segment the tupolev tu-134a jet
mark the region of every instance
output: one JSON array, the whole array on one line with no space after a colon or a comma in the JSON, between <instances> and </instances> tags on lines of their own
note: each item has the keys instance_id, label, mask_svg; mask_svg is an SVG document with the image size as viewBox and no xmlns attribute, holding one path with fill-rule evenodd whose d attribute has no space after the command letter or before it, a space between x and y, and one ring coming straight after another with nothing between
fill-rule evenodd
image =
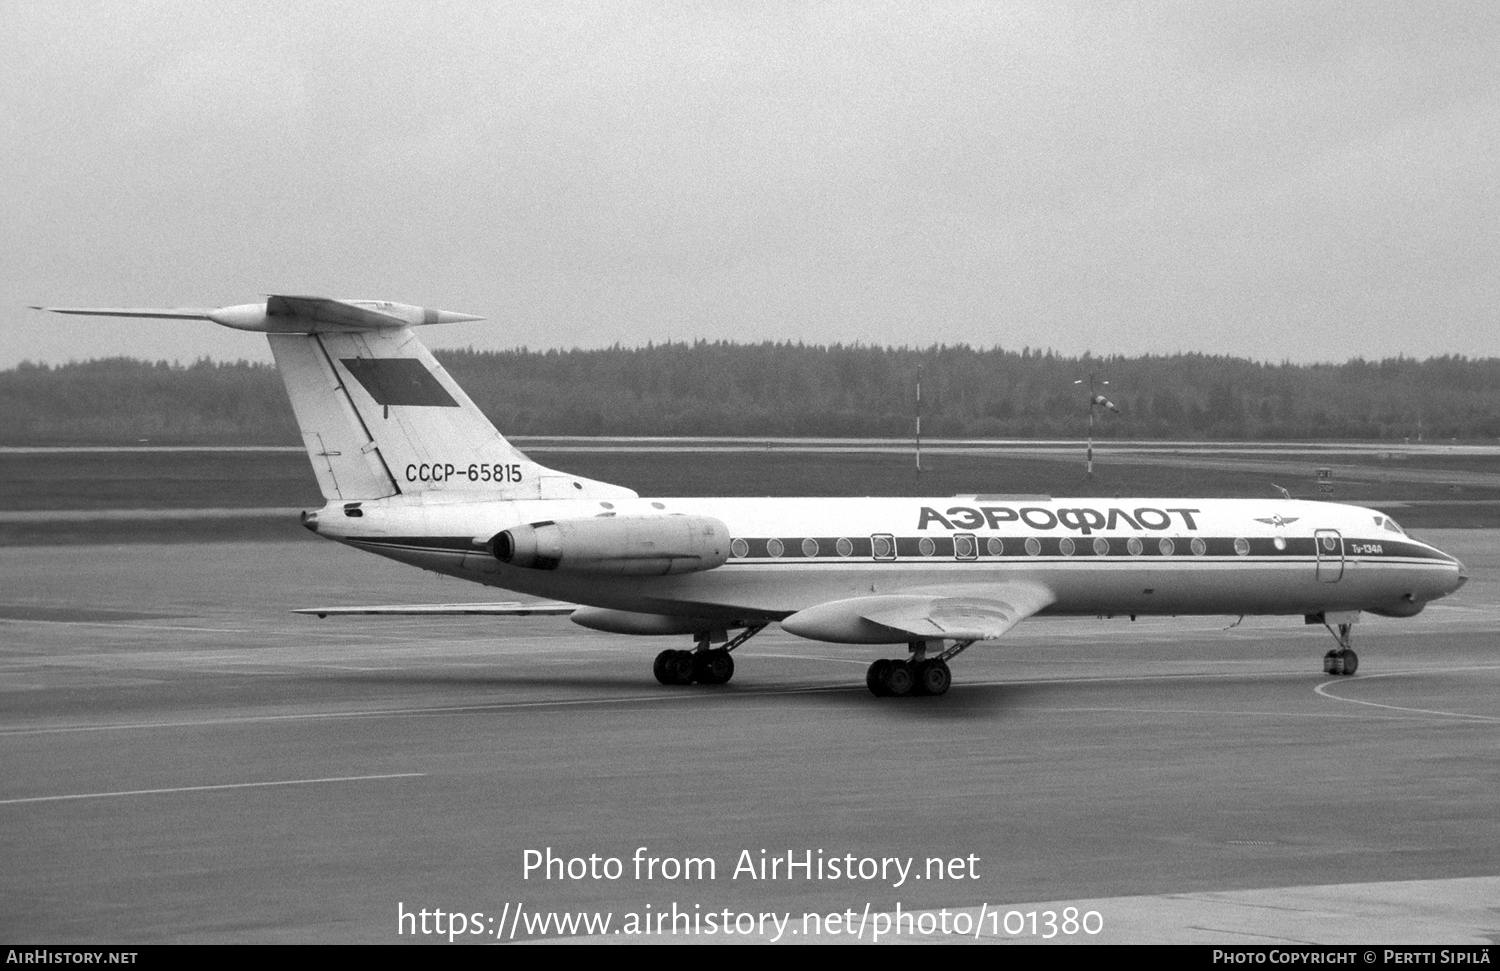
<instances>
[{"instance_id":1,"label":"tupolev tu-134a jet","mask_svg":"<svg viewBox=\"0 0 1500 971\"><path fill-rule=\"evenodd\" d=\"M508 443L419 341L414 326L482 318L387 302L273 295L266 302L215 309L39 308L74 314L199 319L267 335L326 503L301 521L320 535L415 566L553 602L306 608L303 614L564 615L590 629L636 635L692 635L696 649L661 651L653 671L662 684L723 684L734 674L733 652L770 623L804 638L838 643L906 645L908 656L874 661L866 683L875 695L944 694L952 681L948 662L975 643L993 641L1032 615L1289 615L1326 627L1338 643L1323 659L1329 674L1353 674L1359 665L1350 638L1360 612L1407 618L1463 585L1468 575L1461 561L1413 537L1379 511L1327 502L1172 498L1059 499L1001 494L930 498L642 498L633 490L545 468Z\"/></svg>"}]
</instances>

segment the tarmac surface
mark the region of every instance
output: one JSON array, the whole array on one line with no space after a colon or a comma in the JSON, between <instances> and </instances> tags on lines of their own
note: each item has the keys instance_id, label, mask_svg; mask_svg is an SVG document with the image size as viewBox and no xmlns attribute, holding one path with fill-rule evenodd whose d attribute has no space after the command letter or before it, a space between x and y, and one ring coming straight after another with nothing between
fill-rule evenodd
<instances>
[{"instance_id":1,"label":"tarmac surface","mask_svg":"<svg viewBox=\"0 0 1500 971\"><path fill-rule=\"evenodd\" d=\"M944 698L876 699L863 686L864 670L882 649L815 644L769 629L738 652L735 680L722 688L662 688L649 674L654 653L687 638L629 638L586 631L560 618L298 618L290 607L480 599L480 590L327 543L240 543L2 548L0 563L0 939L12 943L445 942L463 914L458 941L576 938L671 941L808 940L871 941L882 914L962 911L975 934L888 930L881 940L1040 941L1071 905L1092 928L1054 931L1056 941L1467 943L1500 939L1500 535L1474 530L1422 534L1468 564L1473 580L1457 595L1408 620L1366 618L1355 630L1361 673L1333 679L1320 670L1330 635L1295 618L1212 618L1032 621L954 661L955 686ZM611 918L608 932L554 921L576 914ZM563 863L525 870L548 850Z\"/></svg>"}]
</instances>

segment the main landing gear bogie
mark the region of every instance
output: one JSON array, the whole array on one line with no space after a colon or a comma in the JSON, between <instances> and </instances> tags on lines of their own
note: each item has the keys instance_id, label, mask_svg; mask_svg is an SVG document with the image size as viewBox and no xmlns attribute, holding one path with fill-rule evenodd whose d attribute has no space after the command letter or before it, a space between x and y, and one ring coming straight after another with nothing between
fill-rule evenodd
<instances>
[{"instance_id":1,"label":"main landing gear bogie","mask_svg":"<svg viewBox=\"0 0 1500 971\"><path fill-rule=\"evenodd\" d=\"M952 683L952 674L947 662L970 646L974 641L959 641L929 657L927 642L910 643L911 659L880 659L871 664L867 671L866 684L871 693L878 697L941 696L948 691ZM934 642L935 647L940 647L942 642Z\"/></svg>"},{"instance_id":2,"label":"main landing gear bogie","mask_svg":"<svg viewBox=\"0 0 1500 971\"><path fill-rule=\"evenodd\" d=\"M653 666L653 674L662 685L686 685L694 683L709 685L719 685L727 683L734 674L734 660L727 650L721 648L700 651L684 650L665 650L658 655Z\"/></svg>"},{"instance_id":3,"label":"main landing gear bogie","mask_svg":"<svg viewBox=\"0 0 1500 971\"><path fill-rule=\"evenodd\" d=\"M881 659L871 664L867 672L866 685L872 693L880 697L893 697L927 695L943 695L952 684L951 670L945 661L939 658L920 661L908 661L896 659Z\"/></svg>"},{"instance_id":4,"label":"main landing gear bogie","mask_svg":"<svg viewBox=\"0 0 1500 971\"><path fill-rule=\"evenodd\" d=\"M735 671L735 663L730 653L765 628L765 624L751 625L720 648L709 648L710 635L699 635L697 648L693 650L663 650L656 658L653 665L653 675L662 685L681 686L693 684L710 685L723 685L731 680Z\"/></svg>"}]
</instances>

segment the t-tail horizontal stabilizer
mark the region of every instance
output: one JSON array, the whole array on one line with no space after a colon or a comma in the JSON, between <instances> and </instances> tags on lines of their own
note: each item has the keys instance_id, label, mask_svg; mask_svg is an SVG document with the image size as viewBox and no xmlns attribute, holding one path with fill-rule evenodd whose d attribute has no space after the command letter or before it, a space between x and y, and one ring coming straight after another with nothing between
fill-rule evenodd
<instances>
[{"instance_id":1,"label":"t-tail horizontal stabilizer","mask_svg":"<svg viewBox=\"0 0 1500 971\"><path fill-rule=\"evenodd\" d=\"M484 317L384 301L358 300L336 300L324 297L273 295L264 303L238 305L212 309L33 307L34 309L66 314L123 317L209 320L229 328L271 334L346 333L391 330L422 325L479 321Z\"/></svg>"},{"instance_id":2,"label":"t-tail horizontal stabilizer","mask_svg":"<svg viewBox=\"0 0 1500 971\"><path fill-rule=\"evenodd\" d=\"M306 296L273 295L265 302L212 309L92 308L36 308L71 314L209 320L230 328L266 333L323 494L330 501L361 501L423 493L434 499L481 500L634 498L633 490L547 469L511 445L418 340L412 326L482 320L477 316L384 301L342 300Z\"/></svg>"},{"instance_id":3,"label":"t-tail horizontal stabilizer","mask_svg":"<svg viewBox=\"0 0 1500 971\"><path fill-rule=\"evenodd\" d=\"M210 320L216 311L212 308L94 308L72 307L47 307L32 305L30 309L70 315L104 316L128 318L150 318Z\"/></svg>"}]
</instances>

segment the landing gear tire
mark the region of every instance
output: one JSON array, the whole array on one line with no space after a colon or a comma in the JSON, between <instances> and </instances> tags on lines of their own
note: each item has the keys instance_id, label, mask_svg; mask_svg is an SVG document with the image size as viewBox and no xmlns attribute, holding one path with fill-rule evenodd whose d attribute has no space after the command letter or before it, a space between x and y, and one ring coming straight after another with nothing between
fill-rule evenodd
<instances>
[{"instance_id":1,"label":"landing gear tire","mask_svg":"<svg viewBox=\"0 0 1500 971\"><path fill-rule=\"evenodd\" d=\"M867 672L867 686L871 693L878 697L883 697L889 694L885 684L885 678L887 670L892 662L888 659L879 659L871 664Z\"/></svg>"},{"instance_id":2,"label":"landing gear tire","mask_svg":"<svg viewBox=\"0 0 1500 971\"><path fill-rule=\"evenodd\" d=\"M653 671L659 682L665 685L677 686L691 684L694 678L695 664L693 652L681 650L667 650L660 653L653 666Z\"/></svg>"},{"instance_id":3,"label":"landing gear tire","mask_svg":"<svg viewBox=\"0 0 1500 971\"><path fill-rule=\"evenodd\" d=\"M726 683L732 678L734 671L734 661L728 650L716 649L692 653L693 680L701 684L710 685L721 685Z\"/></svg>"},{"instance_id":4,"label":"landing gear tire","mask_svg":"<svg viewBox=\"0 0 1500 971\"><path fill-rule=\"evenodd\" d=\"M1324 669L1326 674L1347 676L1355 674L1358 669L1358 656L1353 650L1347 649L1329 651L1324 657Z\"/></svg>"},{"instance_id":5,"label":"landing gear tire","mask_svg":"<svg viewBox=\"0 0 1500 971\"><path fill-rule=\"evenodd\" d=\"M658 682L664 685L668 685L674 683L669 677L667 666L672 657L677 651L670 649L659 652L653 664L653 673Z\"/></svg>"},{"instance_id":6,"label":"landing gear tire","mask_svg":"<svg viewBox=\"0 0 1500 971\"><path fill-rule=\"evenodd\" d=\"M912 693L916 685L916 679L911 665L904 661L892 660L884 672L883 683L888 695L898 697L906 696Z\"/></svg>"},{"instance_id":7,"label":"landing gear tire","mask_svg":"<svg viewBox=\"0 0 1500 971\"><path fill-rule=\"evenodd\" d=\"M938 659L922 663L917 671L916 684L923 694L938 696L943 695L950 688L952 681L951 671L945 661Z\"/></svg>"},{"instance_id":8,"label":"landing gear tire","mask_svg":"<svg viewBox=\"0 0 1500 971\"><path fill-rule=\"evenodd\" d=\"M1355 674L1358 668L1358 658L1351 646L1354 621L1338 622L1336 631L1325 618L1324 625L1335 638L1339 646L1324 655L1324 670L1326 674L1338 676L1347 676Z\"/></svg>"}]
</instances>

